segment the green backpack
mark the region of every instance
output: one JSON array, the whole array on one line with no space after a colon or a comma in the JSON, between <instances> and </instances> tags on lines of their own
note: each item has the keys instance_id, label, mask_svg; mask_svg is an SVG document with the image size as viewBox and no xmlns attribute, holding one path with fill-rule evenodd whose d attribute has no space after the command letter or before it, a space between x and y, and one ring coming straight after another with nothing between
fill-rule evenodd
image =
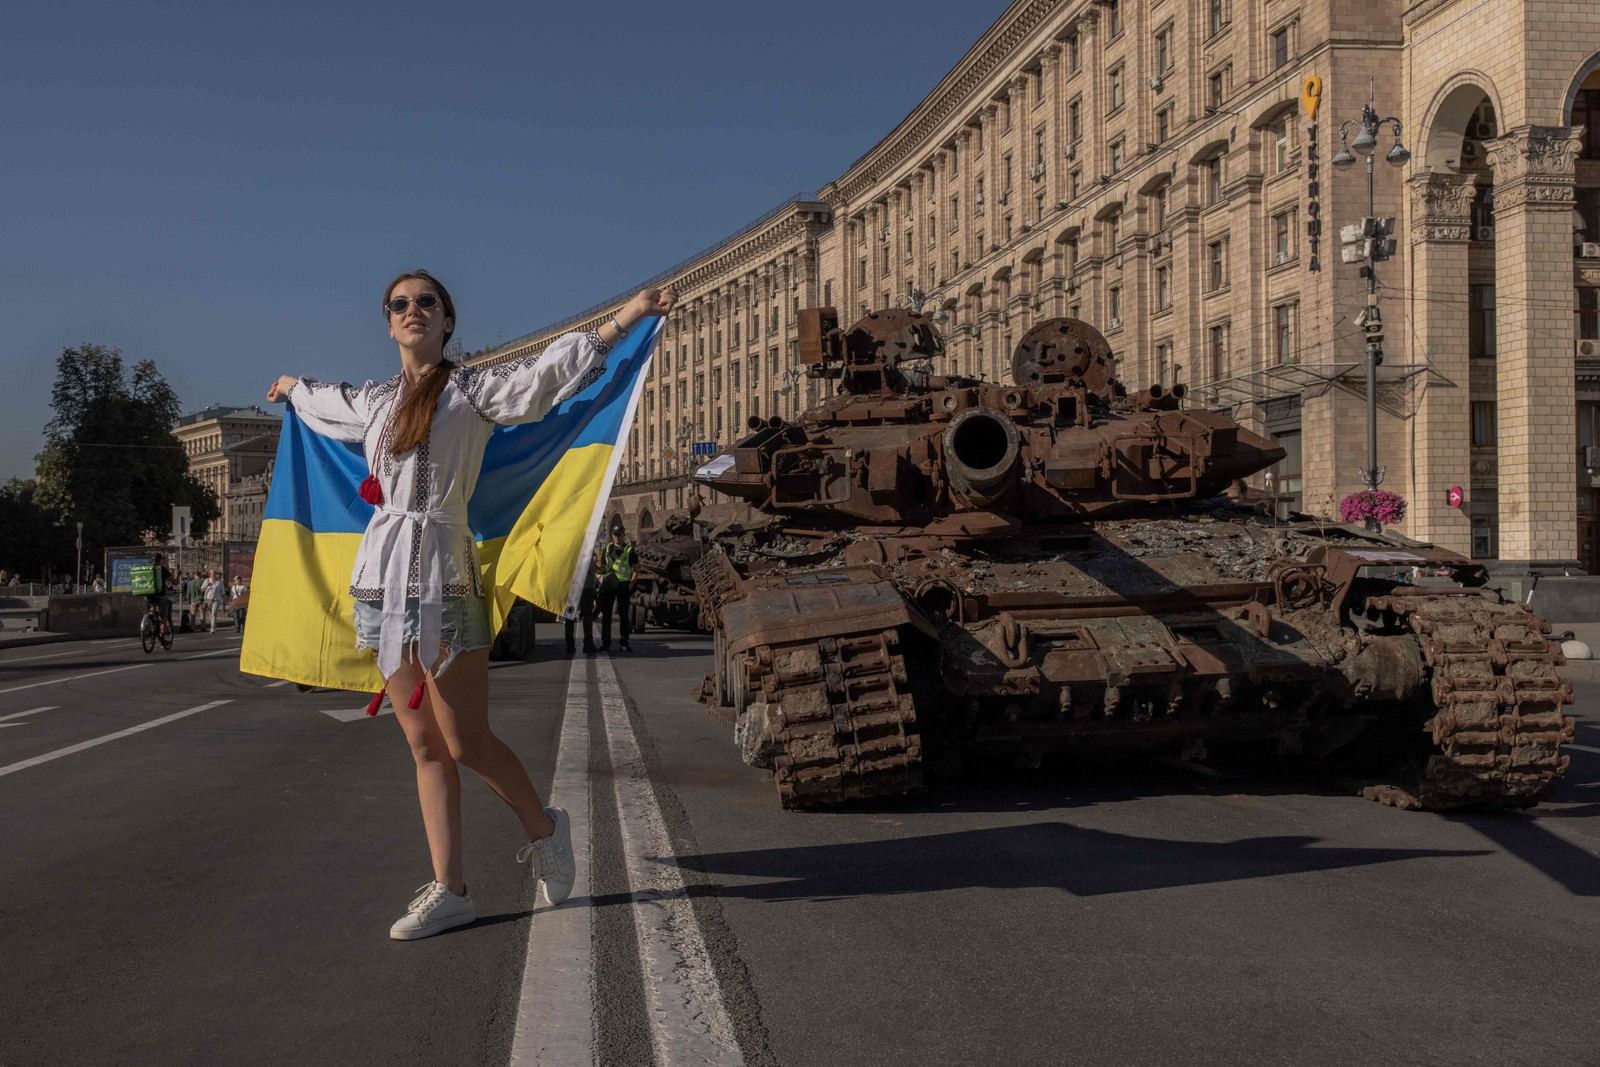
<instances>
[{"instance_id":1,"label":"green backpack","mask_svg":"<svg viewBox=\"0 0 1600 1067\"><path fill-rule=\"evenodd\" d=\"M134 595L160 595L164 593L162 569L152 564L140 564L130 567L131 591Z\"/></svg>"}]
</instances>

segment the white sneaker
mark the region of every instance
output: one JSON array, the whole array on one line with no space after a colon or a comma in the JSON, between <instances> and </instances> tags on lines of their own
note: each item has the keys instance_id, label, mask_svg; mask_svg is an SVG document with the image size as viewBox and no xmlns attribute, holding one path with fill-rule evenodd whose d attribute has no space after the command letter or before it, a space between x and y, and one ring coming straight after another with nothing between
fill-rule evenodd
<instances>
[{"instance_id":1,"label":"white sneaker","mask_svg":"<svg viewBox=\"0 0 1600 1067\"><path fill-rule=\"evenodd\" d=\"M427 937L475 921L475 907L469 894L455 895L442 882L432 882L418 890L421 894L408 905L407 914L391 927L390 937L397 940L409 940Z\"/></svg>"},{"instance_id":2,"label":"white sneaker","mask_svg":"<svg viewBox=\"0 0 1600 1067\"><path fill-rule=\"evenodd\" d=\"M518 851L516 858L520 863L532 856L535 873L546 901L552 905L560 904L570 895L576 876L575 859L572 848L569 816L563 808L550 807L545 810L555 822L556 830L549 837L531 842Z\"/></svg>"}]
</instances>

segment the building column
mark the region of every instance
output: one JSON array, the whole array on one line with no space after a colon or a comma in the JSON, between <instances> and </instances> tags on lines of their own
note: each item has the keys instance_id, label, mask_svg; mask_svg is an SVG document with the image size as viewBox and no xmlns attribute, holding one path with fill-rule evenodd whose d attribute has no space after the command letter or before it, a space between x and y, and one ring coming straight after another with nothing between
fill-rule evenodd
<instances>
[{"instance_id":1,"label":"building column","mask_svg":"<svg viewBox=\"0 0 1600 1067\"><path fill-rule=\"evenodd\" d=\"M1430 368L1415 414L1408 535L1469 556L1471 552L1471 521L1467 507L1450 507L1445 496L1451 487L1470 488L1470 368L1467 318L1462 313L1468 294L1468 254L1475 179L1463 175L1423 173L1410 179L1410 251L1414 276L1412 304L1408 312L1416 337L1411 359L1428 362Z\"/></svg>"},{"instance_id":2,"label":"building column","mask_svg":"<svg viewBox=\"0 0 1600 1067\"><path fill-rule=\"evenodd\" d=\"M1487 155L1494 174L1496 254L1499 556L1508 560L1571 560L1576 558L1574 315L1551 308L1569 303L1573 292L1573 225L1575 162L1581 148L1577 131L1563 127L1523 126L1487 144Z\"/></svg>"}]
</instances>

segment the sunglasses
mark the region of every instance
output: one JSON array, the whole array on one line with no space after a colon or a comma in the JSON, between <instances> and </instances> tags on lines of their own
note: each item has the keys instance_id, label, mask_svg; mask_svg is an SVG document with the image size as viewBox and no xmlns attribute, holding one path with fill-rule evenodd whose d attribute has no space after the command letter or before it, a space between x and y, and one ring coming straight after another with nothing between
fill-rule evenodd
<instances>
[{"instance_id":1,"label":"sunglasses","mask_svg":"<svg viewBox=\"0 0 1600 1067\"><path fill-rule=\"evenodd\" d=\"M412 304L413 300L404 296L397 296L387 301L384 305L388 313L396 315L404 313ZM422 294L414 299L415 306L421 311L432 310L440 304L439 298L432 294Z\"/></svg>"}]
</instances>

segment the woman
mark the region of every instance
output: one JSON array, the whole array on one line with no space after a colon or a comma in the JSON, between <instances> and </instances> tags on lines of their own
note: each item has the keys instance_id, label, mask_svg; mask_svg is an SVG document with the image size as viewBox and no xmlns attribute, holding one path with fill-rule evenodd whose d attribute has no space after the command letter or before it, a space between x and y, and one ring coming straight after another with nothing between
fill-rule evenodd
<instances>
[{"instance_id":1,"label":"woman","mask_svg":"<svg viewBox=\"0 0 1600 1067\"><path fill-rule=\"evenodd\" d=\"M400 353L401 372L386 381L353 386L284 375L266 394L270 402L289 400L306 426L332 439L362 443L370 472L360 494L377 508L363 536L351 580L358 648L375 649L380 674L416 761L419 797L435 875L389 933L399 941L425 937L474 921L475 911L464 880L458 763L478 773L516 813L529 840L516 859L533 858L541 890L551 905L566 899L576 876L567 813L544 805L519 758L491 732L487 719L489 624L467 507L479 474L485 445L495 425L536 421L599 374L609 348L645 318L666 314L677 300L673 289L644 289L600 329L558 337L541 355L483 369L456 366L442 355L455 326L455 308L447 289L423 270L398 276L384 292L383 313Z\"/></svg>"}]
</instances>

